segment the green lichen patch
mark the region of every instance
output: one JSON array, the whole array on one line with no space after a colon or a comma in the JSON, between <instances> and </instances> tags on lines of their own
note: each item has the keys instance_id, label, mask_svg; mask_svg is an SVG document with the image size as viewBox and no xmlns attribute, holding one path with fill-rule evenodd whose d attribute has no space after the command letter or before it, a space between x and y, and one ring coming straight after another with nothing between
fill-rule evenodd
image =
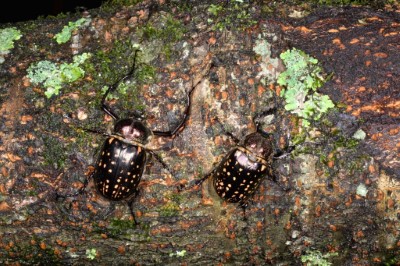
<instances>
[{"instance_id":1,"label":"green lichen patch","mask_svg":"<svg viewBox=\"0 0 400 266\"><path fill-rule=\"evenodd\" d=\"M15 28L16 27L11 27L9 28L1 29L0 32L0 52L2 53L14 48L14 42L15 40L19 40L22 36L21 31Z\"/></svg>"},{"instance_id":2,"label":"green lichen patch","mask_svg":"<svg viewBox=\"0 0 400 266\"><path fill-rule=\"evenodd\" d=\"M338 252L337 254L336 252L332 253L323 254L318 250L314 251L307 251L306 254L301 256L301 261L306 264L304 265L313 266L328 266L332 265L332 264L328 259L335 256L338 256Z\"/></svg>"},{"instance_id":3,"label":"green lichen patch","mask_svg":"<svg viewBox=\"0 0 400 266\"><path fill-rule=\"evenodd\" d=\"M46 90L45 94L48 99L54 95L58 95L63 85L67 83L71 83L83 77L85 72L80 66L84 61L90 57L90 54L84 53L80 55L74 56L72 63L68 63L56 64L47 60L41 61L33 64L28 68L27 72L27 76L33 84L38 84L42 83Z\"/></svg>"},{"instance_id":4,"label":"green lichen patch","mask_svg":"<svg viewBox=\"0 0 400 266\"><path fill-rule=\"evenodd\" d=\"M4 59L3 55L7 54L13 47L14 49L14 41L18 40L20 39L22 35L20 31L14 27L9 27L11 28L0 29L0 64L4 63Z\"/></svg>"},{"instance_id":5,"label":"green lichen patch","mask_svg":"<svg viewBox=\"0 0 400 266\"><path fill-rule=\"evenodd\" d=\"M295 48L284 52L280 56L284 63L286 68L286 70L280 74L277 81L280 86L285 86L280 95L286 100L285 109L299 116L302 120L302 125L305 127L309 127L311 121L320 119L322 115L335 106L327 95L323 95L317 92L317 89L323 86L325 82L329 79L324 73L322 67L318 65L318 60L308 55L304 52Z\"/></svg>"},{"instance_id":6,"label":"green lichen patch","mask_svg":"<svg viewBox=\"0 0 400 266\"><path fill-rule=\"evenodd\" d=\"M69 22L68 25L64 26L64 27L61 32L55 35L54 38L58 44L60 44L65 43L69 41L72 35L72 32L77 29L84 26L88 26L91 21L91 19L85 18L81 18L74 22Z\"/></svg>"}]
</instances>

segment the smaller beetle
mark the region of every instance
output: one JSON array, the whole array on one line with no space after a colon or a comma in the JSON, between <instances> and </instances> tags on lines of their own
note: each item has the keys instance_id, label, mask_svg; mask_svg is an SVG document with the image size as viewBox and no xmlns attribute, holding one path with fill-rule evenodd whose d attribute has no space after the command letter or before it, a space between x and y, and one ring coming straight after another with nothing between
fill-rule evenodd
<instances>
[{"instance_id":1,"label":"smaller beetle","mask_svg":"<svg viewBox=\"0 0 400 266\"><path fill-rule=\"evenodd\" d=\"M147 159L149 153L155 157L167 170L168 168L158 155L147 146L154 135L173 139L184 126L190 113L191 96L196 86L192 86L187 99L188 103L182 120L174 130L165 132L161 131L152 131L141 121L141 117L127 118L120 119L116 114L106 103L106 99L108 94L116 89L121 82L133 75L135 67L135 61L130 73L108 88L102 99L101 108L104 112L112 117L116 121L112 135L95 130L85 129L83 130L103 135L107 137L104 143L93 172L85 182L84 187L80 190L83 191L87 185L89 179L93 178L95 186L100 195L112 201L127 201L135 223L137 223L135 217L132 207L133 200L138 193L138 186L144 171ZM138 50L135 51L135 59Z\"/></svg>"},{"instance_id":2,"label":"smaller beetle","mask_svg":"<svg viewBox=\"0 0 400 266\"><path fill-rule=\"evenodd\" d=\"M215 168L201 179L188 186L188 189L201 184L206 180L211 177L213 186L218 196L227 202L234 203L239 203L244 212L249 199L256 192L260 184L265 177L269 177L276 182L275 175L273 172L272 165L273 160L280 157L274 157L282 151L276 151L271 134L265 133L261 130L258 124L254 122L259 115L253 117L253 121L256 125L257 131L248 135L241 141L236 138L232 133L224 132L235 140L238 145L225 155ZM262 115L267 115L273 111L269 110Z\"/></svg>"}]
</instances>

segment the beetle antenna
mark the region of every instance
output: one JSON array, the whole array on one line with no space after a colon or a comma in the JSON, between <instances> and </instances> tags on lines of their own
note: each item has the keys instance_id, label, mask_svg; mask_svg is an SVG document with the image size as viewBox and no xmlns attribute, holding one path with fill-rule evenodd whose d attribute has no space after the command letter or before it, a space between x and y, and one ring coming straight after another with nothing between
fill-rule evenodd
<instances>
[{"instance_id":1,"label":"beetle antenna","mask_svg":"<svg viewBox=\"0 0 400 266\"><path fill-rule=\"evenodd\" d=\"M110 116L115 120L119 120L119 116L112 110L110 106L106 104L106 100L109 94L109 93L113 92L118 88L119 84L127 79L133 75L136 67L136 60L137 54L140 50L141 49L136 49L135 51L133 63L131 68L128 74L116 81L113 85L109 86L107 90L104 94L102 98L101 104L101 108L106 114Z\"/></svg>"}]
</instances>

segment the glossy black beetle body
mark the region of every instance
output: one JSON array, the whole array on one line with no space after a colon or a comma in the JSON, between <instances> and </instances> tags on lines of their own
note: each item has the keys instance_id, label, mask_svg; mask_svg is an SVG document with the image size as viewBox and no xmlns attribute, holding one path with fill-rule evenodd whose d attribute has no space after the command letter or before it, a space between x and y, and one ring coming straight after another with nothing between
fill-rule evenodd
<instances>
[{"instance_id":1,"label":"glossy black beetle body","mask_svg":"<svg viewBox=\"0 0 400 266\"><path fill-rule=\"evenodd\" d=\"M218 196L227 202L234 203L238 203L244 210L249 200L257 190L260 184L264 178L268 177L275 181L276 178L272 166L273 160L279 158L275 155L283 153L279 150L276 152L272 135L264 132L260 128L259 124L254 121L258 116L271 114L273 110L268 110L254 117L252 122L256 124L257 131L246 136L243 141L239 141L232 133L224 132L236 141L237 146L227 153L214 169L200 180L195 181L193 185L189 185L189 188L201 184L206 180L211 177L213 186Z\"/></svg>"},{"instance_id":2,"label":"glossy black beetle body","mask_svg":"<svg viewBox=\"0 0 400 266\"><path fill-rule=\"evenodd\" d=\"M120 200L127 199L137 192L137 187L139 183L145 167L147 156L147 150L144 146L152 135L152 132L139 121L130 118L124 119L117 122L114 129L114 134L108 137L105 141L94 172L92 175L97 189L100 194L110 200Z\"/></svg>"},{"instance_id":3,"label":"glossy black beetle body","mask_svg":"<svg viewBox=\"0 0 400 266\"><path fill-rule=\"evenodd\" d=\"M226 155L215 169L211 173L213 180L213 185L217 193L220 197L228 202L244 204L255 192L263 178L269 174L273 153L273 146L270 139L257 132L247 135L243 142L243 143L232 150Z\"/></svg>"}]
</instances>

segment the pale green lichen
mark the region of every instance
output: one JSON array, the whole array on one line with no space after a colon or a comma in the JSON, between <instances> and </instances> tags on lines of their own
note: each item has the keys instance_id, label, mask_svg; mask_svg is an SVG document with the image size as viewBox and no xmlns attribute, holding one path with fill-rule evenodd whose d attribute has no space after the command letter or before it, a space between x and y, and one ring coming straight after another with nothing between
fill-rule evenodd
<instances>
[{"instance_id":1,"label":"pale green lichen","mask_svg":"<svg viewBox=\"0 0 400 266\"><path fill-rule=\"evenodd\" d=\"M48 99L54 95L58 95L63 84L73 82L83 77L85 72L80 66L84 61L90 57L90 54L84 53L80 55L74 56L72 63L63 63L58 65L54 63L47 60L41 61L37 63L30 66L27 71L27 76L33 84L38 84L42 83L46 90L45 94Z\"/></svg>"},{"instance_id":2,"label":"pale green lichen","mask_svg":"<svg viewBox=\"0 0 400 266\"><path fill-rule=\"evenodd\" d=\"M95 248L90 248L92 249L87 249L86 252L86 257L91 260L94 260L96 258L97 254L97 252Z\"/></svg>"},{"instance_id":3,"label":"pale green lichen","mask_svg":"<svg viewBox=\"0 0 400 266\"><path fill-rule=\"evenodd\" d=\"M10 27L10 28L1 29L0 32L0 52L5 52L13 48L14 48L14 42L15 40L19 40L22 36L21 32L20 31L14 27Z\"/></svg>"},{"instance_id":4,"label":"pale green lichen","mask_svg":"<svg viewBox=\"0 0 400 266\"><path fill-rule=\"evenodd\" d=\"M275 71L271 71L271 65L274 69L278 68L279 63L279 59L277 58L273 58L271 52L272 45L266 41L263 35L259 35L254 47L253 46L253 51L257 54L261 56L261 60L260 64L261 70L258 74L257 77L263 85L267 85L268 82L275 82L277 76Z\"/></svg>"},{"instance_id":5,"label":"pale green lichen","mask_svg":"<svg viewBox=\"0 0 400 266\"><path fill-rule=\"evenodd\" d=\"M352 137L355 139L360 140L362 140L366 138L366 134L362 129L358 129L354 134Z\"/></svg>"},{"instance_id":6,"label":"pale green lichen","mask_svg":"<svg viewBox=\"0 0 400 266\"><path fill-rule=\"evenodd\" d=\"M170 253L169 256L172 257L176 256L177 257L184 257L186 255L187 251L185 250L180 250L182 251L177 251L174 253Z\"/></svg>"},{"instance_id":7,"label":"pale green lichen","mask_svg":"<svg viewBox=\"0 0 400 266\"><path fill-rule=\"evenodd\" d=\"M359 184L357 187L356 192L357 195L364 197L367 195L368 191L367 187L363 184Z\"/></svg>"},{"instance_id":8,"label":"pale green lichen","mask_svg":"<svg viewBox=\"0 0 400 266\"><path fill-rule=\"evenodd\" d=\"M3 55L8 54L11 49L14 48L14 41L18 40L20 39L22 35L20 31L14 27L12 27L8 28L0 29L0 64L4 63L4 59Z\"/></svg>"},{"instance_id":9,"label":"pale green lichen","mask_svg":"<svg viewBox=\"0 0 400 266\"><path fill-rule=\"evenodd\" d=\"M72 32L77 29L83 26L88 26L91 20L92 19L86 18L81 18L74 22L69 22L67 26L64 26L64 27L61 32L55 35L54 38L57 42L59 44L65 43L69 41L72 35Z\"/></svg>"},{"instance_id":10,"label":"pale green lichen","mask_svg":"<svg viewBox=\"0 0 400 266\"><path fill-rule=\"evenodd\" d=\"M316 90L321 87L330 77L324 77L323 70L318 64L318 60L308 55L304 52L295 48L284 52L280 56L284 63L286 68L286 70L280 74L277 81L283 88L281 95L285 100L285 109L296 114L303 119L303 126L309 127L312 120L319 120L323 114L327 112L329 109L335 107L329 96L319 94Z\"/></svg>"},{"instance_id":11,"label":"pale green lichen","mask_svg":"<svg viewBox=\"0 0 400 266\"><path fill-rule=\"evenodd\" d=\"M322 254L319 250L314 251L310 251L310 250L306 252L306 255L302 255L301 257L301 261L306 264L304 265L311 266L329 266L333 264L327 260L329 259L329 258L334 256L338 256L338 253L335 252L333 253Z\"/></svg>"}]
</instances>

